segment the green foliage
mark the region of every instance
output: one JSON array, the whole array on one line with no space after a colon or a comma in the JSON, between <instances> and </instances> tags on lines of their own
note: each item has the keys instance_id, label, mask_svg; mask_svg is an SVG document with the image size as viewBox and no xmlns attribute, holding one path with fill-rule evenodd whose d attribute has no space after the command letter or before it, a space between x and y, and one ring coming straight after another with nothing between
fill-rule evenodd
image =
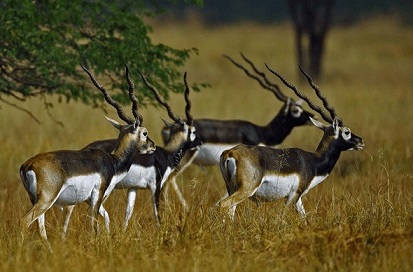
<instances>
[{"instance_id":1,"label":"green foliage","mask_svg":"<svg viewBox=\"0 0 413 272\"><path fill-rule=\"evenodd\" d=\"M1 12L0 17L0 100L4 102L6 97L22 100L32 96L40 96L45 99L45 106L49 105L45 98L52 94L58 95L60 101L64 100L68 101L73 100L97 106L101 100L101 94L89 85L89 79L80 67L80 63L88 66L107 89L116 91L113 97L123 103L128 103L126 92L127 87L124 75L124 64L129 66L141 103L147 102L148 90L143 86L138 73L138 69L145 74L153 85L166 95L170 92L183 92L184 88L182 75L178 68L183 66L191 54L197 53L197 49L175 49L163 44L153 44L148 34L153 30L142 19L156 14L150 6L143 1L124 0L120 1L95 1L85 0L63 1L59 0L47 1L39 1L23 0L19 1L5 0L0 3ZM193 88L197 90L203 85L193 84Z\"/></svg>"}]
</instances>

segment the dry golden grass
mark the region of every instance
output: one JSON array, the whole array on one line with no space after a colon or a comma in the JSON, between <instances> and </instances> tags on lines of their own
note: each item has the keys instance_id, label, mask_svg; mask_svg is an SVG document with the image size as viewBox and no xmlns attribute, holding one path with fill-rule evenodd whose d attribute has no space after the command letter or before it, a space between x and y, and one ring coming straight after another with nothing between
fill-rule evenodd
<instances>
[{"instance_id":1,"label":"dry golden grass","mask_svg":"<svg viewBox=\"0 0 413 272\"><path fill-rule=\"evenodd\" d=\"M18 169L25 160L40 152L59 149L78 149L95 140L114 137L117 133L103 118L103 112L77 104L55 104L52 114L66 125L61 128L46 115L42 104L35 100L29 101L24 105L44 122L39 126L23 113L3 104L0 113L1 164L0 202L0 271L133 271L350 271L411 271L413 267L411 252L413 245L413 163L411 155L413 128L412 92L413 88L413 30L399 25L395 20L369 20L352 27L333 29L329 34L325 62L325 80L318 84L350 128L365 139L367 146L365 151L343 153L335 169L328 179L305 196L304 204L309 214L309 224L305 226L294 212L281 216L283 201L263 204L258 207L247 201L238 207L235 223L222 224L222 216L212 205L226 189L217 168L200 169L192 166L178 182L191 206L190 214L184 215L174 195L170 190L171 204L163 209L163 225L160 230L155 227L149 192L140 191L129 230L124 235L120 231L126 196L125 192L117 191L108 200L107 207L112 219L112 233L95 238L91 236L87 205L81 204L75 209L66 243L60 240L62 216L57 208L46 213L47 231L55 254L50 254L40 239L34 225L25 241L21 240L18 224L20 219L32 205L19 179ZM264 61L292 82L297 83L292 30L288 24L268 26L247 24L210 28L194 23L173 23L166 25L155 25L154 41L180 48L197 47L200 54L192 58L186 67L189 81L209 82L213 87L192 95L194 117L247 119L260 124L268 123L282 104L220 56L225 53L237 58L241 50L262 68ZM293 146L314 151L322 133L312 126L295 129L282 146ZM167 115L162 111L150 108L141 110L152 138L160 144L161 117ZM183 113L183 97L174 95L171 103L176 111ZM308 86L300 85L301 89L310 94Z\"/></svg>"}]
</instances>

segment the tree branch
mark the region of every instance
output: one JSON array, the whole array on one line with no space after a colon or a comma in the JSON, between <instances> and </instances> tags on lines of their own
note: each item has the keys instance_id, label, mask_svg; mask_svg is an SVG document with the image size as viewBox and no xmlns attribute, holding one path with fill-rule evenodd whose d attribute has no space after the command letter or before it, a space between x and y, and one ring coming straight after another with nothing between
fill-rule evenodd
<instances>
[{"instance_id":1,"label":"tree branch","mask_svg":"<svg viewBox=\"0 0 413 272\"><path fill-rule=\"evenodd\" d=\"M29 111L28 110L18 106L19 105L17 105L6 100L4 100L0 95L0 101L1 101L6 104L17 109L22 111L29 115L29 116L39 124L41 124L40 120L37 118Z\"/></svg>"}]
</instances>

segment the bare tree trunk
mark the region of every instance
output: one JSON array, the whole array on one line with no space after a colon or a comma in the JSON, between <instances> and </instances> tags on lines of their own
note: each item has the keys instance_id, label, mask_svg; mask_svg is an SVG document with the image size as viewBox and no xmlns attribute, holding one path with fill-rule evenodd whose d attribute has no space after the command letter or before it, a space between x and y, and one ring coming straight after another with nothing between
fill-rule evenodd
<instances>
[{"instance_id":1,"label":"bare tree trunk","mask_svg":"<svg viewBox=\"0 0 413 272\"><path fill-rule=\"evenodd\" d=\"M322 60L324 48L325 37L329 28L335 2L335 0L287 0L294 27L296 33L295 37L296 41L296 52L298 60L298 64L315 79L320 79L322 72ZM298 77L303 80L302 76Z\"/></svg>"},{"instance_id":2,"label":"bare tree trunk","mask_svg":"<svg viewBox=\"0 0 413 272\"><path fill-rule=\"evenodd\" d=\"M308 58L309 58L309 69L310 73L315 79L319 79L321 77L322 65L323 50L324 44L324 37L320 37L316 35L311 35L310 38Z\"/></svg>"},{"instance_id":3,"label":"bare tree trunk","mask_svg":"<svg viewBox=\"0 0 413 272\"><path fill-rule=\"evenodd\" d=\"M305 69L308 69L307 64L304 53L304 46L303 42L304 42L303 32L299 30L297 30L296 33L296 47L298 63L299 66Z\"/></svg>"}]
</instances>

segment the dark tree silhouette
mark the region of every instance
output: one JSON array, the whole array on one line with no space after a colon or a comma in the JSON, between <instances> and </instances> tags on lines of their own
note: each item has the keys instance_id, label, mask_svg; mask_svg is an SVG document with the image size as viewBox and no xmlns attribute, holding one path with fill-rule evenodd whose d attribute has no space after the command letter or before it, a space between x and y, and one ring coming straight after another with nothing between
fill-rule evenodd
<instances>
[{"instance_id":1,"label":"dark tree silhouette","mask_svg":"<svg viewBox=\"0 0 413 272\"><path fill-rule=\"evenodd\" d=\"M299 65L315 79L319 79L322 73L322 60L326 36L329 29L333 14L333 10L336 0L287 0L288 5L295 29L296 51Z\"/></svg>"}]
</instances>

